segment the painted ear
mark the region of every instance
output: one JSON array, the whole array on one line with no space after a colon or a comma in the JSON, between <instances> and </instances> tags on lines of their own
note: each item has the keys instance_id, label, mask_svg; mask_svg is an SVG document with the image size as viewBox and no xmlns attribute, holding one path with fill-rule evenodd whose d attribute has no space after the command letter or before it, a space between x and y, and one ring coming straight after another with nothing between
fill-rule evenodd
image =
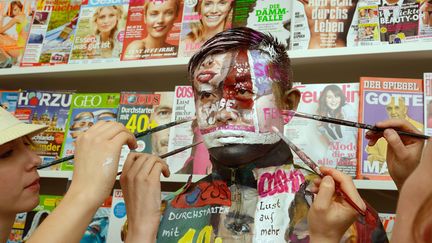
<instances>
[{"instance_id":1,"label":"painted ear","mask_svg":"<svg viewBox=\"0 0 432 243\"><path fill-rule=\"evenodd\" d=\"M299 90L294 88L291 89L286 91L285 91L283 95L283 109L286 110L297 110L298 105L300 101L301 94Z\"/></svg>"}]
</instances>

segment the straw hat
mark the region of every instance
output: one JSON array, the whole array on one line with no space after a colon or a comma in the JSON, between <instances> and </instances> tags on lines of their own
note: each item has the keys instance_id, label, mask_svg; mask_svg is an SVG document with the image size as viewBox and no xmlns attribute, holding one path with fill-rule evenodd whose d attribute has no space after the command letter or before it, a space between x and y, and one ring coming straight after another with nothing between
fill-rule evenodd
<instances>
[{"instance_id":1,"label":"straw hat","mask_svg":"<svg viewBox=\"0 0 432 243\"><path fill-rule=\"evenodd\" d=\"M45 130L48 127L44 125L28 124L24 123L16 118L10 113L4 109L0 107L0 145L2 145L18 138L26 135L33 136Z\"/></svg>"}]
</instances>

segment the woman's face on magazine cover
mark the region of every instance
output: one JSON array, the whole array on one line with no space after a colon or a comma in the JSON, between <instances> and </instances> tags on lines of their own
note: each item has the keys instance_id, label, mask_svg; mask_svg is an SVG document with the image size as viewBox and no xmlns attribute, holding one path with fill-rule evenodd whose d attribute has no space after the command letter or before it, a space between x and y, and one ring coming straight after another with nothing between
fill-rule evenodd
<instances>
[{"instance_id":1,"label":"woman's face on magazine cover","mask_svg":"<svg viewBox=\"0 0 432 243\"><path fill-rule=\"evenodd\" d=\"M330 108L331 110L335 110L339 108L341 103L341 97L336 96L334 92L330 90L328 90L326 94L326 103L329 109Z\"/></svg>"},{"instance_id":2,"label":"woman's face on magazine cover","mask_svg":"<svg viewBox=\"0 0 432 243\"><path fill-rule=\"evenodd\" d=\"M0 202L0 214L14 214L32 210L39 202L39 176L37 170L37 166L41 164L41 160L39 156L30 149L30 140L25 137L21 137L5 144L0 145L0 194L5 195Z\"/></svg>"},{"instance_id":3,"label":"woman's face on magazine cover","mask_svg":"<svg viewBox=\"0 0 432 243\"><path fill-rule=\"evenodd\" d=\"M166 38L167 34L172 28L176 19L177 15L177 6L175 0L165 0L163 1L152 1L148 3L145 18L145 22L148 35L152 36L154 38Z\"/></svg>"},{"instance_id":4,"label":"woman's face on magazine cover","mask_svg":"<svg viewBox=\"0 0 432 243\"><path fill-rule=\"evenodd\" d=\"M114 29L117 24L118 19L117 18L116 11L114 8L110 7L103 7L99 13L98 17L96 18L96 22L98 30L101 32L109 32L113 29Z\"/></svg>"},{"instance_id":5,"label":"woman's face on magazine cover","mask_svg":"<svg viewBox=\"0 0 432 243\"><path fill-rule=\"evenodd\" d=\"M216 28L224 24L227 17L231 9L231 0L202 0L201 2L200 13L202 20L203 25L208 28Z\"/></svg>"},{"instance_id":6,"label":"woman's face on magazine cover","mask_svg":"<svg viewBox=\"0 0 432 243\"><path fill-rule=\"evenodd\" d=\"M171 122L172 109L173 101L173 93L169 92L154 93L156 94L160 94L160 103L153 106L153 112L151 115L150 120L155 122L159 125L163 125ZM152 153L158 155L164 154L168 152L168 141L169 137L170 129L166 129L152 134L151 140L152 144Z\"/></svg>"},{"instance_id":7,"label":"woman's face on magazine cover","mask_svg":"<svg viewBox=\"0 0 432 243\"><path fill-rule=\"evenodd\" d=\"M21 8L16 4L15 4L12 9L12 16L14 17L20 15L22 12Z\"/></svg>"}]
</instances>

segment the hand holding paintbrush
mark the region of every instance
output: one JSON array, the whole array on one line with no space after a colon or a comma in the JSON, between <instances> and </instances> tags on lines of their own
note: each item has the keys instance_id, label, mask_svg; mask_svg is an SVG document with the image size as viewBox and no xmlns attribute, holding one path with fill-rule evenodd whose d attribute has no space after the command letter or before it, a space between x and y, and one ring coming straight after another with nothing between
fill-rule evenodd
<instances>
[{"instance_id":1,"label":"hand holding paintbrush","mask_svg":"<svg viewBox=\"0 0 432 243\"><path fill-rule=\"evenodd\" d=\"M298 155L300 159L318 175L322 178L326 175L321 172L321 171L319 166L308 156L299 148L294 144L286 137L281 133L279 131L276 127L272 127L273 131L290 147L292 151ZM336 180L336 187L335 185L336 194L339 196L343 197L346 202L354 208L360 215L365 216L366 214L364 210L357 205L341 188L341 186Z\"/></svg>"}]
</instances>

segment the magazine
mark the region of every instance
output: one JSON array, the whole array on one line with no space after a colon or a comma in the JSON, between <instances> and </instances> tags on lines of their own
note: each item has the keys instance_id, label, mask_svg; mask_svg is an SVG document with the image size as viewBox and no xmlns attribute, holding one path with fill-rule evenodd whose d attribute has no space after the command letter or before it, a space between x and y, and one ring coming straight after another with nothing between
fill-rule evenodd
<instances>
[{"instance_id":1,"label":"magazine","mask_svg":"<svg viewBox=\"0 0 432 243\"><path fill-rule=\"evenodd\" d=\"M36 0L0 0L0 25L1 29L5 28L0 35L0 68L5 68L18 67L21 61L29 34L29 30L31 25L36 6Z\"/></svg>"},{"instance_id":2,"label":"magazine","mask_svg":"<svg viewBox=\"0 0 432 243\"><path fill-rule=\"evenodd\" d=\"M233 11L233 27L241 27L245 26L261 32L270 33L282 42L285 42L289 47L291 14L291 9L292 1L286 1L270 0L266 1L256 0L251 1L236 1Z\"/></svg>"},{"instance_id":3,"label":"magazine","mask_svg":"<svg viewBox=\"0 0 432 243\"><path fill-rule=\"evenodd\" d=\"M0 90L0 106L6 110L13 114L15 114L16 107L19 93L19 91L9 91L3 90L5 91Z\"/></svg>"},{"instance_id":4,"label":"magazine","mask_svg":"<svg viewBox=\"0 0 432 243\"><path fill-rule=\"evenodd\" d=\"M228 29L232 27L232 18L233 8L235 5L236 0L219 1L197 0L186 0L184 4L184 14L182 24L179 56L184 57L190 57L201 47L203 43L212 37L217 33Z\"/></svg>"},{"instance_id":5,"label":"magazine","mask_svg":"<svg viewBox=\"0 0 432 243\"><path fill-rule=\"evenodd\" d=\"M87 227L81 240L80 239L80 243L101 243L106 242L107 238L109 223L109 219L111 208L112 200L112 196L109 196L98 209L92 219L90 223Z\"/></svg>"},{"instance_id":6,"label":"magazine","mask_svg":"<svg viewBox=\"0 0 432 243\"><path fill-rule=\"evenodd\" d=\"M336 125L298 117L294 117L284 128L285 135L319 165L335 168L351 176L355 177L356 173L357 157L357 141L358 129L344 126ZM334 84L306 84L295 87L301 92L301 99L297 111L311 114L352 121L356 122L358 118L358 106L359 96L358 91L359 87L358 83L336 83ZM294 155L294 164L302 164L302 160L296 155Z\"/></svg>"},{"instance_id":7,"label":"magazine","mask_svg":"<svg viewBox=\"0 0 432 243\"><path fill-rule=\"evenodd\" d=\"M67 122L66 124L65 137L62 150L61 157L66 157L74 154L75 146L75 140L77 136L84 132L99 121L117 121L117 111L120 97L120 93L81 93L72 95L72 101ZM73 170L73 161L69 161L61 164L61 170L66 171Z\"/></svg>"},{"instance_id":8,"label":"magazine","mask_svg":"<svg viewBox=\"0 0 432 243\"><path fill-rule=\"evenodd\" d=\"M390 0L382 0L382 4L379 8L379 21L380 27L381 37L380 37L382 44L395 44L399 43L416 41L418 40L419 10L419 5L415 1L405 0L400 0L395 4L391 4L388 2L386 2Z\"/></svg>"},{"instance_id":9,"label":"magazine","mask_svg":"<svg viewBox=\"0 0 432 243\"><path fill-rule=\"evenodd\" d=\"M72 93L68 92L42 91L34 91L28 90L20 92L17 102L17 107L15 115L18 119L27 123L48 125L48 129L32 138L34 145L32 149L41 157L43 165L59 158L63 145L66 123L72 99ZM59 170L59 165L44 169L47 170Z\"/></svg>"},{"instance_id":10,"label":"magazine","mask_svg":"<svg viewBox=\"0 0 432 243\"><path fill-rule=\"evenodd\" d=\"M420 41L427 42L428 42L432 41L432 0L422 0L420 1L419 10L419 37Z\"/></svg>"},{"instance_id":11,"label":"magazine","mask_svg":"<svg viewBox=\"0 0 432 243\"><path fill-rule=\"evenodd\" d=\"M74 3L69 0L38 0L37 9L34 15L29 37L24 54L21 66L33 66L46 65L67 64L72 46L80 9L80 3Z\"/></svg>"},{"instance_id":12,"label":"magazine","mask_svg":"<svg viewBox=\"0 0 432 243\"><path fill-rule=\"evenodd\" d=\"M112 62L120 61L120 58L123 46L123 42L125 33L126 18L128 12L129 0L107 0L103 1L89 1L82 5L73 46L70 57L69 62L73 64L78 63L89 63Z\"/></svg>"},{"instance_id":13,"label":"magazine","mask_svg":"<svg viewBox=\"0 0 432 243\"><path fill-rule=\"evenodd\" d=\"M421 132L424 132L423 87L423 81L420 79L398 78L366 77L360 77L360 91L359 122L373 125L377 122L393 118L402 119L406 120ZM386 160L387 148L387 143L385 138L380 138L373 147L368 145L368 141L365 137L366 130L362 129L359 133L359 161L357 177L363 179L392 180L388 172Z\"/></svg>"},{"instance_id":14,"label":"magazine","mask_svg":"<svg viewBox=\"0 0 432 243\"><path fill-rule=\"evenodd\" d=\"M432 73L424 73L424 81L423 79L424 85L424 118L425 134L428 135L432 135Z\"/></svg>"},{"instance_id":15,"label":"magazine","mask_svg":"<svg viewBox=\"0 0 432 243\"><path fill-rule=\"evenodd\" d=\"M368 1L359 1L358 14L358 38L359 46L380 45L380 34L379 17L379 13L378 9L379 1L375 3Z\"/></svg>"},{"instance_id":16,"label":"magazine","mask_svg":"<svg viewBox=\"0 0 432 243\"><path fill-rule=\"evenodd\" d=\"M211 169L210 157L207 148L202 144L199 145L167 158L167 162L170 168L171 173L188 174L208 174ZM170 130L168 149L170 151L183 147L202 140L202 136L200 132L196 121L193 121L175 126ZM176 86L175 91L175 97L173 107L172 120L176 120L193 117L195 114L195 106L192 86Z\"/></svg>"},{"instance_id":17,"label":"magazine","mask_svg":"<svg viewBox=\"0 0 432 243\"><path fill-rule=\"evenodd\" d=\"M183 0L135 0L130 3L126 29L122 56L122 60L135 60L161 58L177 57L181 27L181 23L183 15Z\"/></svg>"},{"instance_id":18,"label":"magazine","mask_svg":"<svg viewBox=\"0 0 432 243\"><path fill-rule=\"evenodd\" d=\"M358 0L346 1L311 1L293 0L292 12L291 31L292 34L290 50L313 49L356 46L358 41L358 17L357 4Z\"/></svg>"},{"instance_id":19,"label":"magazine","mask_svg":"<svg viewBox=\"0 0 432 243\"><path fill-rule=\"evenodd\" d=\"M117 121L125 125L126 128L134 134L143 132L147 130L166 123L170 121L160 121L159 117L164 116L171 118L172 102L173 92L122 92L121 95ZM165 131L161 131L156 134L137 138L138 148L134 150L135 152L152 153L152 138L155 136L166 134L165 139L168 139L168 135ZM128 146L124 145L121 152L119 164L119 171L121 171L127 156L129 154L130 150ZM161 144L166 144L166 142L161 142Z\"/></svg>"}]
</instances>

